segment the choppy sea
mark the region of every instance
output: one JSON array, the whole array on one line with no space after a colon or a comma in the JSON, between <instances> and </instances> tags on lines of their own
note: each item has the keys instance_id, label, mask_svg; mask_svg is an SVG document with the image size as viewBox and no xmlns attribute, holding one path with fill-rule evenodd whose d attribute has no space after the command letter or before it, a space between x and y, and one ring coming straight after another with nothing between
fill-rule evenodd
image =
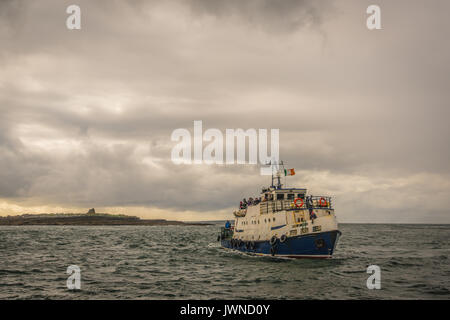
<instances>
[{"instance_id":1,"label":"choppy sea","mask_svg":"<svg viewBox=\"0 0 450 320\"><path fill-rule=\"evenodd\" d=\"M0 226L0 299L450 299L450 225L339 224L342 232L333 260L291 260L252 256L223 249L216 240L219 225L208 226ZM69 265L76 265L80 268L81 290L68 290L66 282L69 276L66 272ZM378 265L381 270L381 289L368 290L366 283L370 274L366 272L369 265Z\"/></svg>"}]
</instances>

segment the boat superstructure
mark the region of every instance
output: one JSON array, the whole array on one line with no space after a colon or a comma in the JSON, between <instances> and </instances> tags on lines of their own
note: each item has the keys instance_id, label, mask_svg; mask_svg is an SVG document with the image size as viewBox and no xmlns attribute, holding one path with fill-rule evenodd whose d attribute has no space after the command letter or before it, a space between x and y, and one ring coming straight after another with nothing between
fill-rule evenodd
<instances>
[{"instance_id":1,"label":"boat superstructure","mask_svg":"<svg viewBox=\"0 0 450 320\"><path fill-rule=\"evenodd\" d=\"M308 195L306 188L284 188L280 181L280 175L278 174L278 185L274 185L272 176L272 185L268 188L263 188L260 197L250 201L234 212L234 226L222 227L219 238L223 247L259 255L268 255L280 257L299 258L330 258L334 251L340 235L331 197L325 196L316 196Z\"/></svg>"}]
</instances>

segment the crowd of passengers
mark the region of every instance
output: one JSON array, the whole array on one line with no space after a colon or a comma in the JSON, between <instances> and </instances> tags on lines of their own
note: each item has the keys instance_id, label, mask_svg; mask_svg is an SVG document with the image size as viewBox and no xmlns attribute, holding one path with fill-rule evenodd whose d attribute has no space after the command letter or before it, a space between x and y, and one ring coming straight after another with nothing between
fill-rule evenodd
<instances>
[{"instance_id":1,"label":"crowd of passengers","mask_svg":"<svg viewBox=\"0 0 450 320\"><path fill-rule=\"evenodd\" d=\"M249 206L256 205L262 201L261 198L262 197L257 198L253 198L251 196L248 200L245 198L241 201L240 202L239 208L241 209L245 209Z\"/></svg>"}]
</instances>

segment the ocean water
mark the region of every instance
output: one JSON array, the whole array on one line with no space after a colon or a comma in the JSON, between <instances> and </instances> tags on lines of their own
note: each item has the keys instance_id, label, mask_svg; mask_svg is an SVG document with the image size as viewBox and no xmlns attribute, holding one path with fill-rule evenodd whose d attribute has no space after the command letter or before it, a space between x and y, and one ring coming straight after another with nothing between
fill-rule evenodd
<instances>
[{"instance_id":1,"label":"ocean water","mask_svg":"<svg viewBox=\"0 0 450 320\"><path fill-rule=\"evenodd\" d=\"M0 299L450 299L450 225L392 225L340 224L342 234L333 260L288 260L252 256L223 249L216 240L219 225L209 226L25 226L0 227ZM66 270L69 265L78 265L81 270L81 290L72 291L66 288L67 277ZM368 265L378 265L381 269L381 290L369 290L366 285Z\"/></svg>"}]
</instances>

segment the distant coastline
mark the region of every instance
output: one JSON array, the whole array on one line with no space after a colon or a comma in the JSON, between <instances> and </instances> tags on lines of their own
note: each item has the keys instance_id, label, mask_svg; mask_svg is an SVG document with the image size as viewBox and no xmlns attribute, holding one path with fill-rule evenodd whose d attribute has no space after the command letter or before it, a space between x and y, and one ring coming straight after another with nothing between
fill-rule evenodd
<instances>
[{"instance_id":1,"label":"distant coastline","mask_svg":"<svg viewBox=\"0 0 450 320\"><path fill-rule=\"evenodd\" d=\"M188 222L174 221L162 219L141 219L135 216L120 215L116 215L105 213L96 213L92 214L88 213L50 213L48 214L26 214L15 216L0 217L0 226L12 226L35 225L61 225L84 226L93 225L97 226L102 225L129 225L158 226L171 225L198 226L211 225L207 223Z\"/></svg>"}]
</instances>

